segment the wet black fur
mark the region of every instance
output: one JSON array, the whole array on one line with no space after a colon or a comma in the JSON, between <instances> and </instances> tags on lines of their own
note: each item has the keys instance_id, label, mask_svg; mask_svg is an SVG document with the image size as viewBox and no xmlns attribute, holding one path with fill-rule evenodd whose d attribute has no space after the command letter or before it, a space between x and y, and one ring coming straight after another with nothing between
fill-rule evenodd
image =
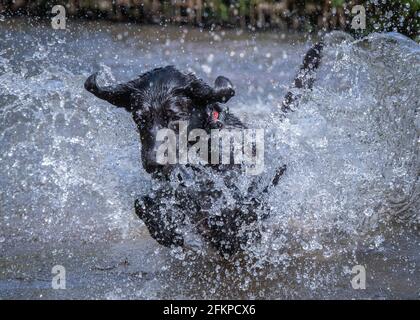
<instances>
[{"instance_id":1,"label":"wet black fur","mask_svg":"<svg viewBox=\"0 0 420 320\"><path fill-rule=\"evenodd\" d=\"M246 128L239 119L222 107L235 93L232 83L226 77L218 77L212 87L192 74L182 73L172 66L158 68L145 73L135 80L112 87L99 87L96 81L96 74L91 75L85 82L86 90L116 106L124 108L131 113L139 131L142 148L141 153L143 167L154 179L169 180L174 165L161 165L155 162L156 133L159 129L168 128L176 130L176 122L180 120L189 121L188 131L197 128L208 130L219 128ZM254 194L251 187L246 197L234 192L237 206L222 209L219 215L209 215L208 208L212 202L224 195L212 185L212 181L204 181L198 190L191 192L181 179L176 189L165 184L151 196L145 196L140 200L135 201L135 212L146 225L152 237L159 243L165 246L183 246L184 239L178 230L187 216L201 236L221 253L230 255L238 251L247 243L259 237L259 229L253 226L259 218L255 212L263 207L260 195ZM315 79L314 72L320 63L322 44L317 44L306 53L302 65L293 83L296 88L310 89ZM296 106L299 97L290 90L285 97L282 107L283 112L291 110ZM285 169L284 165L275 172L270 186L266 186L262 192L266 193L269 187L277 185ZM210 170L226 173L226 170L238 171L234 166L225 166L209 165ZM218 121L212 118L212 111L217 111L220 115ZM175 199L175 205L164 204L167 199ZM235 185L226 180L227 187L234 189Z\"/></svg>"}]
</instances>

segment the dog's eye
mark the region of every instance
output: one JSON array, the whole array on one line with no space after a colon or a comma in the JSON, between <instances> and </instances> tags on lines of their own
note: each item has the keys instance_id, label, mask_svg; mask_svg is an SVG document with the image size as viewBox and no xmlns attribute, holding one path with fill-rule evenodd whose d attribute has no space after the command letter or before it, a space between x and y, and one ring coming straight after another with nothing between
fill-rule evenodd
<instances>
[{"instance_id":1,"label":"dog's eye","mask_svg":"<svg viewBox=\"0 0 420 320\"><path fill-rule=\"evenodd\" d=\"M175 121L184 120L188 119L188 113L184 112L169 112L168 119L169 117L170 121Z\"/></svg>"},{"instance_id":2,"label":"dog's eye","mask_svg":"<svg viewBox=\"0 0 420 320\"><path fill-rule=\"evenodd\" d=\"M140 118L141 118L143 122L147 122L147 123L151 122L153 118L153 114L150 112L143 112L140 114Z\"/></svg>"}]
</instances>

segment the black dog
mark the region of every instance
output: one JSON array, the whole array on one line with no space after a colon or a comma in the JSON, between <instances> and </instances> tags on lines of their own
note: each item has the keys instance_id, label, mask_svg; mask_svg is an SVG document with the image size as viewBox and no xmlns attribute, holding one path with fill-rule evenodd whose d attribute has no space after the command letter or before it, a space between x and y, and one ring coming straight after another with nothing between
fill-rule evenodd
<instances>
[{"instance_id":1,"label":"black dog","mask_svg":"<svg viewBox=\"0 0 420 320\"><path fill-rule=\"evenodd\" d=\"M169 66L164 68L158 68L141 75L138 79L111 87L99 87L96 82L96 74L91 75L85 82L86 90L116 106L124 108L131 113L139 131L142 148L141 153L143 167L153 178L162 181L161 186L151 194L135 201L136 214L143 220L153 238L159 243L165 246L182 246L185 242L179 228L190 226L222 254L231 255L259 237L258 221L268 215L268 211L264 207L262 198L270 187L277 184L286 167L282 166L274 174L271 183L261 190L256 179L246 193L240 192L234 182L241 173L241 165L210 165L205 166L179 165L161 165L156 160L156 135L159 129L168 128L175 128L174 123L181 120L188 122L188 132L194 129L203 129L208 132L213 129L246 128L244 124L221 105L227 102L235 93L232 83L225 77L219 76L212 87L190 74L184 74L173 67ZM314 72L320 63L322 43L318 43L307 52L294 82L294 88L311 89L315 78ZM296 107L299 96L289 91L283 100L282 111L286 112ZM222 184L215 182L215 177L220 178ZM231 193L226 195L226 189Z\"/></svg>"}]
</instances>

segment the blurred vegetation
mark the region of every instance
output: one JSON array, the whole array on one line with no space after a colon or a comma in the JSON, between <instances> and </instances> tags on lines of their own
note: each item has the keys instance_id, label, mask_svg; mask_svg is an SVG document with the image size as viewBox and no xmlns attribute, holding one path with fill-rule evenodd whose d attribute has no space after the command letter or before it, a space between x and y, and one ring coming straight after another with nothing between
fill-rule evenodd
<instances>
[{"instance_id":1,"label":"blurred vegetation","mask_svg":"<svg viewBox=\"0 0 420 320\"><path fill-rule=\"evenodd\" d=\"M188 23L208 27L222 26L254 29L269 29L273 28L311 32L339 29L351 32L358 37L374 31L397 31L419 41L420 19L420 0L372 0L364 1L326 0L298 1L285 0L139 0L0 0L0 13L11 15L31 15L43 17L51 17L51 7L57 4L63 4L67 9L67 16L92 19L109 19L119 21L133 21L145 23ZM351 22L354 16L351 11L352 7L359 4L363 5L366 10L366 30L351 30Z\"/></svg>"},{"instance_id":2,"label":"blurred vegetation","mask_svg":"<svg viewBox=\"0 0 420 320\"><path fill-rule=\"evenodd\" d=\"M417 40L419 43L420 29L420 0L388 0L385 4L377 5L375 3L376 1L367 1L366 5L367 25L366 33L376 31L397 31L410 37Z\"/></svg>"}]
</instances>

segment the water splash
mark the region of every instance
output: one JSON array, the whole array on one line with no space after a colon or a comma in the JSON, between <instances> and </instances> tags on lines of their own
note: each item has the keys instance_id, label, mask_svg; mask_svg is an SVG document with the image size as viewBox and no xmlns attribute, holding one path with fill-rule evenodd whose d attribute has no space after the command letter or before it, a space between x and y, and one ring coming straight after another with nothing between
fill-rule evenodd
<instances>
[{"instance_id":1,"label":"water splash","mask_svg":"<svg viewBox=\"0 0 420 320\"><path fill-rule=\"evenodd\" d=\"M125 253L133 263L123 273L127 278L111 273L107 274L111 287L95 285L97 275L92 274L92 297L185 297L284 298L350 295L343 287L349 276L345 267L358 262L365 252L382 252L387 259L392 259L392 250L386 247L387 241L398 233L416 245L420 220L419 147L419 46L399 34L376 34L358 41L339 33L330 35L314 91L304 93L299 109L280 122L275 101L279 102L307 46L302 43L293 47L284 43L278 46L261 39L236 39L229 50L223 50L225 43L211 44L176 39L170 40L170 56L160 49L160 43L136 42L135 32L130 40L120 41L113 36L112 28L107 26L94 34L41 35L42 27L19 32L12 28L4 30L0 50L0 210L1 250L9 257L16 243L41 244L44 249L59 242L91 268L91 256L104 255L107 263ZM278 164L287 163L288 169L279 186L271 190L268 197L271 215L263 224L264 232L260 242L249 246L247 253L228 262L205 250L168 250L151 241L142 223L133 214L133 199L148 192L152 186L148 175L141 169L138 136L129 115L94 98L84 91L82 85L93 65L105 71L104 81L133 77L149 67L171 63L174 56L181 67L214 79L216 72L230 73L240 96L230 107L252 126L266 128L266 166L262 178L268 180ZM88 258L77 247L80 242L92 245L94 253ZM139 268L146 268L150 276L134 281ZM368 260L372 269L380 270L373 258ZM121 291L121 281L127 286L126 292ZM190 59L185 48L198 59ZM110 246L101 248L105 241Z\"/></svg>"}]
</instances>

